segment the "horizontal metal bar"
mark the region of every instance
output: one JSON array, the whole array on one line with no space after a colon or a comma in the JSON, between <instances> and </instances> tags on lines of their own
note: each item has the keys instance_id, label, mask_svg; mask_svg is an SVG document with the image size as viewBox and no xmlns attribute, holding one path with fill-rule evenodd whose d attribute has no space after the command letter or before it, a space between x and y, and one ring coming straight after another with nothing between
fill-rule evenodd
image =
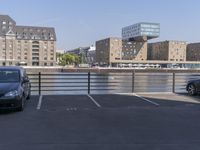
<instances>
[{"instance_id":1,"label":"horizontal metal bar","mask_svg":"<svg viewBox=\"0 0 200 150\"><path fill-rule=\"evenodd\" d=\"M186 87L188 85L186 84L176 84L176 87Z\"/></svg>"},{"instance_id":2,"label":"horizontal metal bar","mask_svg":"<svg viewBox=\"0 0 200 150\"><path fill-rule=\"evenodd\" d=\"M174 84L172 83L150 83L140 82L136 82L135 85L138 86L143 87L147 87L160 86L164 85L165 86L171 86Z\"/></svg>"},{"instance_id":3,"label":"horizontal metal bar","mask_svg":"<svg viewBox=\"0 0 200 150\"><path fill-rule=\"evenodd\" d=\"M39 76L39 74L26 74L29 76Z\"/></svg>"},{"instance_id":4,"label":"horizontal metal bar","mask_svg":"<svg viewBox=\"0 0 200 150\"><path fill-rule=\"evenodd\" d=\"M87 91L87 89L45 89L47 90L41 89L41 91L59 91L57 92L62 91Z\"/></svg>"},{"instance_id":5,"label":"horizontal metal bar","mask_svg":"<svg viewBox=\"0 0 200 150\"><path fill-rule=\"evenodd\" d=\"M122 77L126 76L125 77L129 76L127 77L131 77L131 73L130 75L126 75L114 74L101 74L103 75L99 74L91 74L91 77L106 77L111 76Z\"/></svg>"},{"instance_id":6,"label":"horizontal metal bar","mask_svg":"<svg viewBox=\"0 0 200 150\"><path fill-rule=\"evenodd\" d=\"M163 82L161 83L172 82L174 81L171 79L152 79L148 78L150 79L141 80L136 78L136 84L137 82L140 83L152 83L150 82L154 83L159 82L157 83Z\"/></svg>"},{"instance_id":7,"label":"horizontal metal bar","mask_svg":"<svg viewBox=\"0 0 200 150\"><path fill-rule=\"evenodd\" d=\"M110 77L106 76L108 77L99 77L93 78L95 77L92 78L91 76L91 80L101 80L105 79L105 80L109 79L113 79L111 80L116 79L121 79L123 78Z\"/></svg>"},{"instance_id":8,"label":"horizontal metal bar","mask_svg":"<svg viewBox=\"0 0 200 150\"><path fill-rule=\"evenodd\" d=\"M54 82L50 81L52 82L40 82L43 84L49 84L62 83L60 84L65 83L69 83L70 84L71 83L77 84L81 83L79 84L86 83L88 82L72 82L74 81L70 82ZM36 84L39 82L32 82L30 83Z\"/></svg>"},{"instance_id":9,"label":"horizontal metal bar","mask_svg":"<svg viewBox=\"0 0 200 150\"><path fill-rule=\"evenodd\" d=\"M109 91L116 90L118 89L89 89L92 91Z\"/></svg>"},{"instance_id":10,"label":"horizontal metal bar","mask_svg":"<svg viewBox=\"0 0 200 150\"><path fill-rule=\"evenodd\" d=\"M38 80L38 78L29 78L29 80Z\"/></svg>"},{"instance_id":11,"label":"horizontal metal bar","mask_svg":"<svg viewBox=\"0 0 200 150\"><path fill-rule=\"evenodd\" d=\"M151 74L147 74L141 75L135 74L136 77L142 77L147 76L152 77L156 76L157 77L171 77L173 75L161 75Z\"/></svg>"},{"instance_id":12,"label":"horizontal metal bar","mask_svg":"<svg viewBox=\"0 0 200 150\"><path fill-rule=\"evenodd\" d=\"M177 72L176 76L195 76L199 77L200 75L200 74L178 74Z\"/></svg>"},{"instance_id":13,"label":"horizontal metal bar","mask_svg":"<svg viewBox=\"0 0 200 150\"><path fill-rule=\"evenodd\" d=\"M176 80L176 83L183 83L184 82L186 83L190 80Z\"/></svg>"},{"instance_id":14,"label":"horizontal metal bar","mask_svg":"<svg viewBox=\"0 0 200 150\"><path fill-rule=\"evenodd\" d=\"M85 73L69 74L65 74L61 73L57 74L47 74L41 73L41 77L44 76L87 76L87 74ZM27 74L30 76L38 76L38 74Z\"/></svg>"},{"instance_id":15,"label":"horizontal metal bar","mask_svg":"<svg viewBox=\"0 0 200 150\"><path fill-rule=\"evenodd\" d=\"M73 88L77 87L78 89L78 87L83 88L87 88L88 86L87 85L85 86L80 85L78 86L71 85L73 86L41 86L41 88ZM113 84L112 86L108 85L103 85L105 86L101 85L102 86L95 85L91 85L91 87L96 88L109 87L113 87ZM129 88L132 86L120 86L120 88ZM32 86L33 88L37 88L39 86Z\"/></svg>"},{"instance_id":16,"label":"horizontal metal bar","mask_svg":"<svg viewBox=\"0 0 200 150\"><path fill-rule=\"evenodd\" d=\"M31 86L33 84L38 84L38 82L31 82ZM52 81L51 83L53 83Z\"/></svg>"},{"instance_id":17,"label":"horizontal metal bar","mask_svg":"<svg viewBox=\"0 0 200 150\"><path fill-rule=\"evenodd\" d=\"M165 87L154 87L146 89L143 87L138 87L134 89L136 89L149 90L156 90L161 89L159 90L164 89L172 89L172 86L169 86Z\"/></svg>"},{"instance_id":18,"label":"horizontal metal bar","mask_svg":"<svg viewBox=\"0 0 200 150\"><path fill-rule=\"evenodd\" d=\"M31 90L31 92L38 92L38 90Z\"/></svg>"},{"instance_id":19,"label":"horizontal metal bar","mask_svg":"<svg viewBox=\"0 0 200 150\"><path fill-rule=\"evenodd\" d=\"M86 86L79 85L75 86L76 85L72 85L70 86L41 86L41 88L61 88L63 87L70 88L78 87L83 88L81 87L85 88L83 87L87 88L87 84Z\"/></svg>"},{"instance_id":20,"label":"horizontal metal bar","mask_svg":"<svg viewBox=\"0 0 200 150\"><path fill-rule=\"evenodd\" d=\"M186 90L186 88L175 88L181 90Z\"/></svg>"},{"instance_id":21,"label":"horizontal metal bar","mask_svg":"<svg viewBox=\"0 0 200 150\"><path fill-rule=\"evenodd\" d=\"M73 82L42 82L42 84L85 84L88 82L75 82L71 81ZM102 84L115 84L122 83L120 82L91 82L91 84L101 83ZM39 82L31 82L31 84L36 84ZM124 83L130 83L128 82L123 82Z\"/></svg>"},{"instance_id":22,"label":"horizontal metal bar","mask_svg":"<svg viewBox=\"0 0 200 150\"><path fill-rule=\"evenodd\" d=\"M38 88L40 86L35 86L31 85L31 88Z\"/></svg>"},{"instance_id":23,"label":"horizontal metal bar","mask_svg":"<svg viewBox=\"0 0 200 150\"><path fill-rule=\"evenodd\" d=\"M45 78L41 77L41 80L87 80L87 78Z\"/></svg>"},{"instance_id":24,"label":"horizontal metal bar","mask_svg":"<svg viewBox=\"0 0 200 150\"><path fill-rule=\"evenodd\" d=\"M94 81L96 80L90 82L93 83L116 83L117 85L117 83L121 84L122 83L127 84L131 82L129 82L125 81L127 82L119 81L120 80L116 81L112 80L114 81L102 81L104 80L100 81Z\"/></svg>"},{"instance_id":25,"label":"horizontal metal bar","mask_svg":"<svg viewBox=\"0 0 200 150\"><path fill-rule=\"evenodd\" d=\"M151 89L149 90L155 89L159 90L160 89L169 89L167 88L171 89L172 87L172 85L164 87L162 87L156 86L158 87L153 87L147 86L149 87L142 86L134 88L136 89Z\"/></svg>"},{"instance_id":26,"label":"horizontal metal bar","mask_svg":"<svg viewBox=\"0 0 200 150\"><path fill-rule=\"evenodd\" d=\"M129 82L124 82L124 80L115 80L117 81L113 80L113 82L111 81L100 80L96 81L97 80L91 80L91 83L131 83ZM78 81L64 82L66 81L62 82L60 80L58 81L46 81L46 80L40 83L53 83L51 84L58 83L88 83L86 82ZM136 83L152 83L150 82L155 83L157 82L160 83L160 81L160 80L152 80L144 81L146 80L139 80L141 81L136 81ZM36 81L34 81L30 83L34 83L36 84L39 82ZM175 80L178 81L186 81L184 80ZM172 82L173 81L168 81L168 83ZM162 79L161 82L162 80L164 83L165 80L164 81ZM166 81L167 79L168 80L167 78Z\"/></svg>"}]
</instances>

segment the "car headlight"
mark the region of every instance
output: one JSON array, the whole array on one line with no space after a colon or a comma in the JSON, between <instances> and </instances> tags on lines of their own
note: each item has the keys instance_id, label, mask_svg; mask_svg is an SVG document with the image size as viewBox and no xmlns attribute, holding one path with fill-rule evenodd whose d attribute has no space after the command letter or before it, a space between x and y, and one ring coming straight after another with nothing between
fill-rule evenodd
<instances>
[{"instance_id":1,"label":"car headlight","mask_svg":"<svg viewBox=\"0 0 200 150\"><path fill-rule=\"evenodd\" d=\"M5 94L4 96L7 97L14 97L19 95L18 91L14 90L15 91L11 91Z\"/></svg>"}]
</instances>

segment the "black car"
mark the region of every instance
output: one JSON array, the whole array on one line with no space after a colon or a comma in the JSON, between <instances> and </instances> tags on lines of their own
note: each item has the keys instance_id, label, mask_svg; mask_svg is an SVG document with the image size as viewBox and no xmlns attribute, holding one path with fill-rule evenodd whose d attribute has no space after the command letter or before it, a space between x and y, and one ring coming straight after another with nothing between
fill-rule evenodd
<instances>
[{"instance_id":1,"label":"black car","mask_svg":"<svg viewBox=\"0 0 200 150\"><path fill-rule=\"evenodd\" d=\"M186 90L187 90L189 95L195 95L199 93L200 91L200 79L196 80L192 80L187 83Z\"/></svg>"},{"instance_id":2,"label":"black car","mask_svg":"<svg viewBox=\"0 0 200 150\"><path fill-rule=\"evenodd\" d=\"M13 108L17 109L19 111L23 111L25 104L26 100L29 99L30 99L31 93L31 85L28 77L26 73L25 69L24 69L20 67L0 67L0 109L4 109Z\"/></svg>"}]
</instances>

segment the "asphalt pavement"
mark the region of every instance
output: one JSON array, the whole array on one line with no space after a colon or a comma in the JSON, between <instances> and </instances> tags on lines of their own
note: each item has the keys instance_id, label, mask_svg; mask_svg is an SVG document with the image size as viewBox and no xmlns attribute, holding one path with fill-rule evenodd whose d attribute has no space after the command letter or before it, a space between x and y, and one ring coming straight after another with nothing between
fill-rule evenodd
<instances>
[{"instance_id":1,"label":"asphalt pavement","mask_svg":"<svg viewBox=\"0 0 200 150\"><path fill-rule=\"evenodd\" d=\"M166 94L148 94L143 93L139 94L127 94L105 95L85 95L39 96L33 96L27 103L24 112L6 111L0 111L0 150L95 150L131 150L135 149L140 150L199 150L200 144L200 96L192 97L185 95L174 94L170 93Z\"/></svg>"}]
</instances>

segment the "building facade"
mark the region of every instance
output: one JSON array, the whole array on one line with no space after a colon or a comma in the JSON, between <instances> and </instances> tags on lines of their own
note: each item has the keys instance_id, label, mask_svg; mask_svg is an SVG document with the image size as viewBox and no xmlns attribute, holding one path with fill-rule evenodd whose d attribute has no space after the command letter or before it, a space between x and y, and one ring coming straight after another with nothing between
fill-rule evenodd
<instances>
[{"instance_id":1,"label":"building facade","mask_svg":"<svg viewBox=\"0 0 200 150\"><path fill-rule=\"evenodd\" d=\"M29 66L52 66L56 65L56 36L54 28L44 27L19 26L17 26L15 21L10 17L7 15L0 15L0 66L3 65L16 65L22 63L23 63Z\"/></svg>"},{"instance_id":2,"label":"building facade","mask_svg":"<svg viewBox=\"0 0 200 150\"><path fill-rule=\"evenodd\" d=\"M190 43L192 44L188 44L187 47L187 59L186 57L187 61L200 61L200 43Z\"/></svg>"},{"instance_id":3,"label":"building facade","mask_svg":"<svg viewBox=\"0 0 200 150\"><path fill-rule=\"evenodd\" d=\"M122 54L122 39L120 38L106 38L108 39L104 39L102 40L96 41L96 57L97 63L101 66L111 66L113 62L115 62L117 60L121 60Z\"/></svg>"},{"instance_id":4,"label":"building facade","mask_svg":"<svg viewBox=\"0 0 200 150\"><path fill-rule=\"evenodd\" d=\"M186 51L187 43L184 41L161 41L163 42L152 43L148 44L148 60L156 60L167 61L182 62L186 61Z\"/></svg>"},{"instance_id":5,"label":"building facade","mask_svg":"<svg viewBox=\"0 0 200 150\"><path fill-rule=\"evenodd\" d=\"M122 41L122 60L139 61L146 61L147 59L147 41L142 41L138 42L134 41Z\"/></svg>"},{"instance_id":6,"label":"building facade","mask_svg":"<svg viewBox=\"0 0 200 150\"><path fill-rule=\"evenodd\" d=\"M138 23L133 25L122 28L122 38L109 38L101 40L96 42L96 55L97 61L100 66L102 65L107 66L117 66L124 63L132 64L138 61L146 61L147 59L147 44L148 40L159 37L160 33L160 24L154 23Z\"/></svg>"},{"instance_id":7,"label":"building facade","mask_svg":"<svg viewBox=\"0 0 200 150\"><path fill-rule=\"evenodd\" d=\"M131 64L132 61L143 61L147 60L147 42L145 41L138 42L134 41L129 41L123 40L120 38L108 38L96 42L96 57L97 61L100 66L115 66L120 63L127 62L127 60L129 60Z\"/></svg>"},{"instance_id":8,"label":"building facade","mask_svg":"<svg viewBox=\"0 0 200 150\"><path fill-rule=\"evenodd\" d=\"M81 47L74 49L65 51L65 53L78 55L79 56L81 57L81 62L82 64L85 63L89 64L91 66L95 64L96 62L96 47L92 45L93 46L85 47Z\"/></svg>"}]
</instances>

